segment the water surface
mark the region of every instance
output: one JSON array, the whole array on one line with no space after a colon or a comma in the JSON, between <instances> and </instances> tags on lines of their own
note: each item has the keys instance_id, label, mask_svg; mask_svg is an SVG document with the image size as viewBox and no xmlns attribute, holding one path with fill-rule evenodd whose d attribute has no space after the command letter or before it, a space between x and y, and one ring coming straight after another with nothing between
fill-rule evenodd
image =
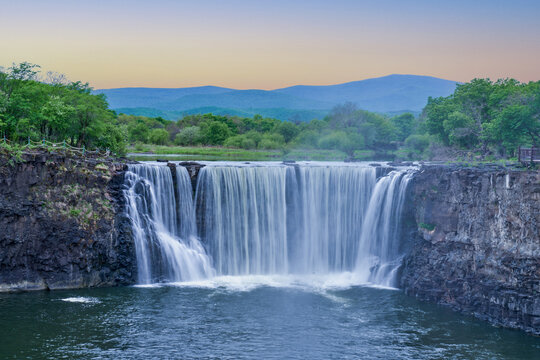
<instances>
[{"instance_id":1,"label":"water surface","mask_svg":"<svg viewBox=\"0 0 540 360\"><path fill-rule=\"evenodd\" d=\"M340 286L339 279L326 278L301 280L284 277L226 277L190 284L27 293L17 294L0 294L0 358L67 359L149 359L153 358L270 359L335 359L354 358L379 359L536 359L540 353L540 339L512 330L495 328L485 323L434 305L421 303L395 290L358 286Z\"/></svg>"}]
</instances>

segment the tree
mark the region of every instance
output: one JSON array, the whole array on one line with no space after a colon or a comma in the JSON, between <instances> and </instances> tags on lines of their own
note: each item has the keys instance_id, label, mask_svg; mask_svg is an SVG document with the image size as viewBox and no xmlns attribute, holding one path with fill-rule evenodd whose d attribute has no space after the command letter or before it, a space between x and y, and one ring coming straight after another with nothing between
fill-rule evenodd
<instances>
[{"instance_id":1,"label":"tree","mask_svg":"<svg viewBox=\"0 0 540 360\"><path fill-rule=\"evenodd\" d=\"M436 98L429 97L427 105L423 109L421 117L425 122L426 128L429 133L437 136L444 144L449 145L450 141L447 132L445 131L443 123L451 113L457 110L457 106L453 102L452 96L445 98L442 97Z\"/></svg>"},{"instance_id":2,"label":"tree","mask_svg":"<svg viewBox=\"0 0 540 360\"><path fill-rule=\"evenodd\" d=\"M261 149L277 149L282 148L285 142L285 138L281 134L275 133L268 133L263 135L259 142L258 147Z\"/></svg>"},{"instance_id":3,"label":"tree","mask_svg":"<svg viewBox=\"0 0 540 360\"><path fill-rule=\"evenodd\" d=\"M150 131L149 136L149 140L152 144L159 145L166 145L169 141L169 134L166 129L161 128L157 128L159 129L154 129Z\"/></svg>"},{"instance_id":4,"label":"tree","mask_svg":"<svg viewBox=\"0 0 540 360\"><path fill-rule=\"evenodd\" d=\"M284 139L287 143L291 141L299 132L299 130L296 125L290 122L283 122L277 126L276 132L282 135Z\"/></svg>"},{"instance_id":5,"label":"tree","mask_svg":"<svg viewBox=\"0 0 540 360\"><path fill-rule=\"evenodd\" d=\"M362 149L364 146L364 139L360 134L356 133L347 133L343 131L336 131L330 133L319 140L318 144L320 148L327 149L331 149L340 150L352 157L355 150Z\"/></svg>"},{"instance_id":6,"label":"tree","mask_svg":"<svg viewBox=\"0 0 540 360\"><path fill-rule=\"evenodd\" d=\"M530 106L520 105L511 105L503 109L497 116L489 128L492 137L500 141L505 150L511 153L520 145L525 144L535 145L539 143L540 135L540 121L534 118L533 110Z\"/></svg>"},{"instance_id":7,"label":"tree","mask_svg":"<svg viewBox=\"0 0 540 360\"><path fill-rule=\"evenodd\" d=\"M129 128L129 137L132 143L133 142L139 142L146 143L148 140L150 131L148 125L143 122L141 122L136 124L136 125Z\"/></svg>"},{"instance_id":8,"label":"tree","mask_svg":"<svg viewBox=\"0 0 540 360\"><path fill-rule=\"evenodd\" d=\"M416 124L416 120L413 114L409 113L405 113L391 118L391 122L392 122L396 130L396 137L399 141L403 141L415 131Z\"/></svg>"},{"instance_id":9,"label":"tree","mask_svg":"<svg viewBox=\"0 0 540 360\"><path fill-rule=\"evenodd\" d=\"M175 143L179 145L186 146L195 145L200 141L201 133L200 128L196 126L190 126L183 129L176 135L175 139Z\"/></svg>"},{"instance_id":10,"label":"tree","mask_svg":"<svg viewBox=\"0 0 540 360\"><path fill-rule=\"evenodd\" d=\"M213 145L222 145L225 140L231 135L231 132L226 124L216 121L210 121L201 123L202 142L206 144Z\"/></svg>"},{"instance_id":11,"label":"tree","mask_svg":"<svg viewBox=\"0 0 540 360\"><path fill-rule=\"evenodd\" d=\"M473 119L466 115L458 111L453 111L443 122L443 127L451 145L455 145L466 148L470 148L476 144L478 140L478 133L477 125Z\"/></svg>"}]
</instances>

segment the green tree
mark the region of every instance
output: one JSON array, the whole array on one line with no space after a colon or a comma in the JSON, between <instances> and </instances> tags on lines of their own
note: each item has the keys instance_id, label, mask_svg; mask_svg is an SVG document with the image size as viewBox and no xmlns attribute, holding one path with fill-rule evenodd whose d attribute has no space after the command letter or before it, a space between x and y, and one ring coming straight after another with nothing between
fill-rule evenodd
<instances>
[{"instance_id":1,"label":"green tree","mask_svg":"<svg viewBox=\"0 0 540 360\"><path fill-rule=\"evenodd\" d=\"M443 120L443 127L451 145L455 145L466 148L470 148L476 144L478 140L478 133L477 125L473 119L466 115L458 111L454 111L448 115L447 119Z\"/></svg>"},{"instance_id":2,"label":"green tree","mask_svg":"<svg viewBox=\"0 0 540 360\"><path fill-rule=\"evenodd\" d=\"M231 136L231 132L228 126L224 123L217 121L210 121L201 123L201 128L202 142L206 144L213 145L222 145L227 138Z\"/></svg>"},{"instance_id":3,"label":"green tree","mask_svg":"<svg viewBox=\"0 0 540 360\"><path fill-rule=\"evenodd\" d=\"M287 143L291 141L294 137L296 137L299 132L299 130L296 125L290 122L283 122L277 126L276 132L282 135L284 139Z\"/></svg>"},{"instance_id":4,"label":"green tree","mask_svg":"<svg viewBox=\"0 0 540 360\"><path fill-rule=\"evenodd\" d=\"M405 113L391 118L391 122L392 122L396 130L396 137L398 141L403 141L415 131L416 124L416 120L413 114L409 113Z\"/></svg>"},{"instance_id":5,"label":"green tree","mask_svg":"<svg viewBox=\"0 0 540 360\"><path fill-rule=\"evenodd\" d=\"M154 129L150 131L149 136L149 140L152 144L159 145L166 145L169 141L169 134L166 129L161 128L157 128L159 129Z\"/></svg>"},{"instance_id":6,"label":"green tree","mask_svg":"<svg viewBox=\"0 0 540 360\"><path fill-rule=\"evenodd\" d=\"M259 149L278 149L282 148L285 142L285 139L283 135L276 133L268 133L263 135L258 145Z\"/></svg>"},{"instance_id":7,"label":"green tree","mask_svg":"<svg viewBox=\"0 0 540 360\"><path fill-rule=\"evenodd\" d=\"M179 131L175 138L175 143L179 145L185 146L189 146L197 144L200 140L201 134L200 128L197 126L189 126Z\"/></svg>"}]
</instances>

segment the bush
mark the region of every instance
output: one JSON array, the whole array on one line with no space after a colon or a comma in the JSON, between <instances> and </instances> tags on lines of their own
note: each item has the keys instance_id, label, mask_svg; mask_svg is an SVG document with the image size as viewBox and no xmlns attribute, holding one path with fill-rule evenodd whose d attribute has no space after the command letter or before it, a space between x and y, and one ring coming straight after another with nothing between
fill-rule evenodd
<instances>
[{"instance_id":1,"label":"bush","mask_svg":"<svg viewBox=\"0 0 540 360\"><path fill-rule=\"evenodd\" d=\"M299 132L299 131L298 127L294 124L290 122L285 121L278 125L277 130L276 128L277 133L283 136L285 142L287 142L287 143L295 137L296 137Z\"/></svg>"},{"instance_id":2,"label":"bush","mask_svg":"<svg viewBox=\"0 0 540 360\"><path fill-rule=\"evenodd\" d=\"M278 149L282 148L283 145L274 141L270 139L262 139L259 144L259 149L265 149L267 150Z\"/></svg>"},{"instance_id":3,"label":"bush","mask_svg":"<svg viewBox=\"0 0 540 360\"><path fill-rule=\"evenodd\" d=\"M259 143L259 149L267 149L269 150L274 149L278 149L282 148L285 142L284 138L281 134L273 133L271 134L264 134L261 139Z\"/></svg>"},{"instance_id":4,"label":"bush","mask_svg":"<svg viewBox=\"0 0 540 360\"><path fill-rule=\"evenodd\" d=\"M295 139L295 144L306 146L311 147L309 148L316 147L318 143L319 137L319 133L313 130L306 130L301 132L300 132Z\"/></svg>"},{"instance_id":5,"label":"bush","mask_svg":"<svg viewBox=\"0 0 540 360\"><path fill-rule=\"evenodd\" d=\"M422 134L424 135L410 135L405 141L405 146L411 150L413 150L417 152L422 153L427 149L430 144L430 136L426 134Z\"/></svg>"},{"instance_id":6,"label":"bush","mask_svg":"<svg viewBox=\"0 0 540 360\"><path fill-rule=\"evenodd\" d=\"M161 128L159 129L154 129L150 131L149 138L150 143L157 145L165 145L168 143L169 139L169 134L166 129Z\"/></svg>"},{"instance_id":7,"label":"bush","mask_svg":"<svg viewBox=\"0 0 540 360\"><path fill-rule=\"evenodd\" d=\"M233 148L252 149L256 148L256 144L254 140L250 138L245 135L237 135L235 136L230 137L224 142L224 146Z\"/></svg>"},{"instance_id":8,"label":"bush","mask_svg":"<svg viewBox=\"0 0 540 360\"><path fill-rule=\"evenodd\" d=\"M204 144L215 145L222 145L227 138L231 135L231 131L227 125L218 121L209 121L201 123L201 127L202 141Z\"/></svg>"},{"instance_id":9,"label":"bush","mask_svg":"<svg viewBox=\"0 0 540 360\"><path fill-rule=\"evenodd\" d=\"M321 138L318 143L319 147L323 149L329 149L340 150L346 153L350 156L352 156L355 150L364 148L364 139L361 134L353 133L348 134L343 131L335 131Z\"/></svg>"},{"instance_id":10,"label":"bush","mask_svg":"<svg viewBox=\"0 0 540 360\"><path fill-rule=\"evenodd\" d=\"M200 142L201 134L200 128L196 126L190 126L181 130L175 137L175 144L183 146L187 146L194 145Z\"/></svg>"}]
</instances>

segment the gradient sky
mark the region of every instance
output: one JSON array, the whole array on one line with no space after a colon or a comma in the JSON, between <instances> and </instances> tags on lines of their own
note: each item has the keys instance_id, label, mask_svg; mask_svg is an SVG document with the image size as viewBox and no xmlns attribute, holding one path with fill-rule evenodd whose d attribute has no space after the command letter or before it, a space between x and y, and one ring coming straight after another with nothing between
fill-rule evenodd
<instances>
[{"instance_id":1,"label":"gradient sky","mask_svg":"<svg viewBox=\"0 0 540 360\"><path fill-rule=\"evenodd\" d=\"M65 0L0 0L0 65L8 67L13 62L29 61L41 65L44 70L53 70L66 74L70 79L88 81L95 88L144 86L151 87L176 87L214 85L238 88L258 88L269 89L298 84L333 84L386 75L394 73L428 75L459 81L467 81L475 77L512 77L522 81L540 80L540 0L446 0L394 0L362 1L344 0L322 1L197 0L189 1L158 0L148 1L95 0L89 1Z\"/></svg>"}]
</instances>

